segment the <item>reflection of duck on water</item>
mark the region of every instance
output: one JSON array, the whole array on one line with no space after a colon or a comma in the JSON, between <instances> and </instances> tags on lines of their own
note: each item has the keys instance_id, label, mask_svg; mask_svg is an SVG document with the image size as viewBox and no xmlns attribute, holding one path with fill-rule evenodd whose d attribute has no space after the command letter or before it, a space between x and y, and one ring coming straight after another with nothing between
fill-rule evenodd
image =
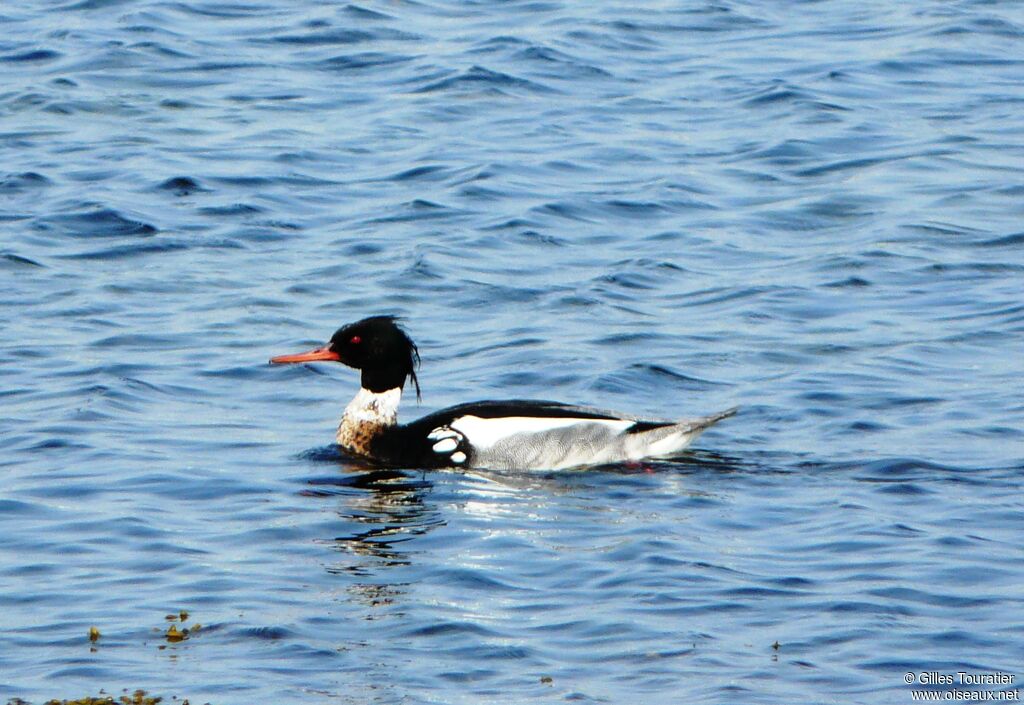
<instances>
[{"instance_id":1,"label":"reflection of duck on water","mask_svg":"<svg viewBox=\"0 0 1024 705\"><path fill-rule=\"evenodd\" d=\"M353 465L335 450L329 454L326 449L318 449L302 456L335 465L340 460L344 460L347 468L356 472L311 477L304 479L308 487L300 493L305 496L326 499L335 498L339 500L336 510L346 529L339 531L336 525L332 534L319 540L343 553L358 556L356 561L326 567L329 573L361 575L373 574L376 568L408 565L411 559L398 545L445 524L437 508L424 500L434 486L418 473Z\"/></svg>"},{"instance_id":2,"label":"reflection of duck on water","mask_svg":"<svg viewBox=\"0 0 1024 705\"><path fill-rule=\"evenodd\" d=\"M361 388L344 413L335 438L344 451L387 465L426 468L449 467L503 469L546 470L665 457L680 453L705 429L736 412L735 408L708 416L678 421L651 420L554 402L523 400L485 401L453 406L404 425L397 424L398 408L405 383L410 379L420 393L415 371L420 359L415 344L390 316L376 316L345 326L336 332L328 345L308 352L271 358L272 364L335 360L362 371Z\"/></svg>"}]
</instances>

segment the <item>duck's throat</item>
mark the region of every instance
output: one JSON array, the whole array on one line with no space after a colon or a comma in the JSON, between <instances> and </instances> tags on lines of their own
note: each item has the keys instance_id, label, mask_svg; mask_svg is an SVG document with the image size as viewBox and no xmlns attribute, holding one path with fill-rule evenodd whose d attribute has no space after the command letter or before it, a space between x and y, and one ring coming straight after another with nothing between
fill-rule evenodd
<instances>
[{"instance_id":1,"label":"duck's throat","mask_svg":"<svg viewBox=\"0 0 1024 705\"><path fill-rule=\"evenodd\" d=\"M387 429L397 424L398 407L401 399L402 389L398 387L382 392L374 392L362 388L347 406L337 430L336 440L346 451L366 456L373 456L371 447L373 440Z\"/></svg>"}]
</instances>

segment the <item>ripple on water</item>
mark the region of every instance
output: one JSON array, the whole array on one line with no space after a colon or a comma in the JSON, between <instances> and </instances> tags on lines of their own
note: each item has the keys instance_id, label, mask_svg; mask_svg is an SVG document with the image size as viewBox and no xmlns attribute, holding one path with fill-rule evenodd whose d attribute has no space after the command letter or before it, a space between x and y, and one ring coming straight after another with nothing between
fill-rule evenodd
<instances>
[{"instance_id":1,"label":"ripple on water","mask_svg":"<svg viewBox=\"0 0 1024 705\"><path fill-rule=\"evenodd\" d=\"M51 180L42 174L36 172L28 171L23 173L7 174L0 177L0 192L15 193L45 187L52 184Z\"/></svg>"},{"instance_id":2,"label":"ripple on water","mask_svg":"<svg viewBox=\"0 0 1024 705\"><path fill-rule=\"evenodd\" d=\"M18 53L0 55L0 61L15 63L22 63L29 62L33 63L53 61L64 56L58 51L47 49L36 49Z\"/></svg>"},{"instance_id":3,"label":"ripple on water","mask_svg":"<svg viewBox=\"0 0 1024 705\"><path fill-rule=\"evenodd\" d=\"M87 238L152 236L157 233L157 228L151 224L125 215L113 209L100 206L91 206L85 209L59 215L37 218L34 223L35 229L45 232L54 232L61 235Z\"/></svg>"},{"instance_id":4,"label":"ripple on water","mask_svg":"<svg viewBox=\"0 0 1024 705\"><path fill-rule=\"evenodd\" d=\"M498 95L508 95L520 93L551 93L556 91L544 84L480 66L475 64L468 69L443 79L434 81L416 89L414 93L457 92L487 93Z\"/></svg>"}]
</instances>

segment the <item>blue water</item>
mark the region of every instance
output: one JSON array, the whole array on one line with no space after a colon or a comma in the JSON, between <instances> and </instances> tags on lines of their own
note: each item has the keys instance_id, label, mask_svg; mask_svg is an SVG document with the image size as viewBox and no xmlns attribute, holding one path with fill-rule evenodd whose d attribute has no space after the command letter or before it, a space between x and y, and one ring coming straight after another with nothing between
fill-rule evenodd
<instances>
[{"instance_id":1,"label":"blue water","mask_svg":"<svg viewBox=\"0 0 1024 705\"><path fill-rule=\"evenodd\" d=\"M198 703L910 703L904 672L1004 671L1024 680L1024 52L1024 3L955 1L614 3L403 1L28 0L0 6L0 698L39 702L136 689ZM341 324L375 313L401 314L422 351L423 404L407 399L404 419L470 399L537 396L668 418L743 406L677 461L580 473L368 472L332 451L333 427L358 378L342 366L269 367L267 358L320 344ZM184 641L167 642L165 615L185 609L201 628Z\"/></svg>"}]
</instances>

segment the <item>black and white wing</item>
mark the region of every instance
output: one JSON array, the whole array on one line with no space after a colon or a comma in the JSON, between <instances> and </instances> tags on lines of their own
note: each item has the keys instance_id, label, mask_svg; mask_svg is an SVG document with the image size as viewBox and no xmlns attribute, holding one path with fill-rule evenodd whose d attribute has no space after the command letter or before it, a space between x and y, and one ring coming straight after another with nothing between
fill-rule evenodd
<instances>
[{"instance_id":1,"label":"black and white wing","mask_svg":"<svg viewBox=\"0 0 1024 705\"><path fill-rule=\"evenodd\" d=\"M680 451L709 425L732 414L734 410L713 416L684 421L646 420L596 409L545 401L509 400L463 404L430 414L394 431L403 436L388 445L403 448L402 463L422 467L468 467L498 469L549 470L667 456Z\"/></svg>"}]
</instances>

